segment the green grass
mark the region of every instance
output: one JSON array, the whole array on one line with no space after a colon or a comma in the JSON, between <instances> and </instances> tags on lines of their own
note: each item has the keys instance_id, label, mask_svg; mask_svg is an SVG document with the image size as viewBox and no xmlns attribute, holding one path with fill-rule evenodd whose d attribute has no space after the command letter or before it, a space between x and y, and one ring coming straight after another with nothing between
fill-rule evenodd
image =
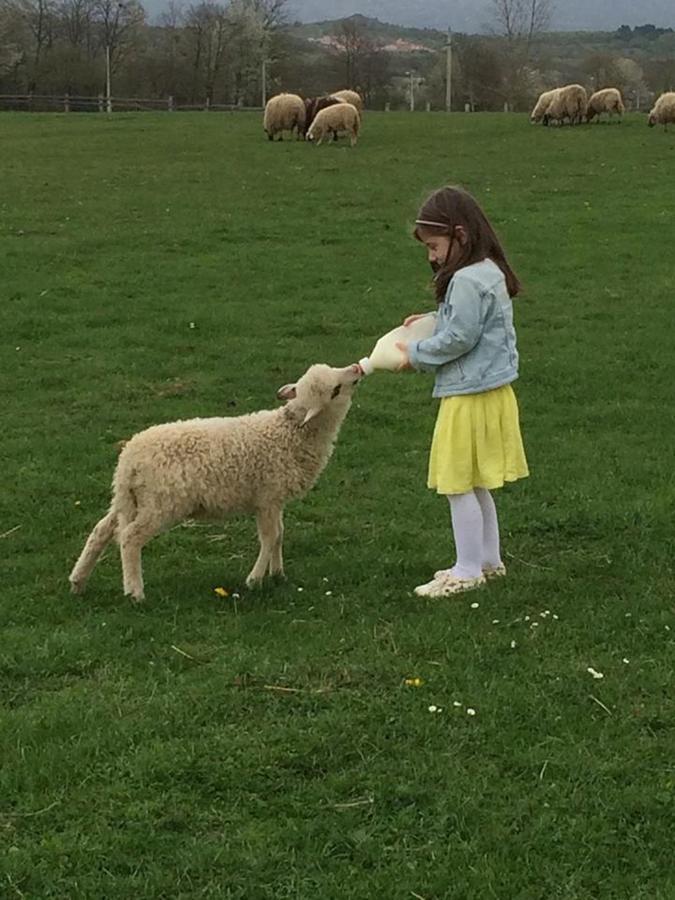
<instances>
[{"instance_id":1,"label":"green grass","mask_svg":"<svg viewBox=\"0 0 675 900\"><path fill-rule=\"evenodd\" d=\"M630 117L622 126L534 129L520 116L369 115L358 147L267 143L257 117L205 115L52 116L4 114L0 223L3 416L1 518L0 896L11 898L222 898L226 900L397 900L405 898L673 900L672 831L675 779L673 715L673 490L672 341L675 136ZM375 376L360 388L334 457L314 492L287 510L286 583L221 601L212 588L238 589L257 551L253 522L174 529L145 549L146 604L138 609L122 598L118 554L108 552L81 599L67 593L67 574L89 530L107 505L116 441L150 424L193 415L237 414L274 404L275 390L317 360L343 365L366 353L377 336L410 312L431 307L426 262L408 233L418 203L428 191L450 180L472 189L493 219L528 290L517 303L522 379L517 385L532 476L497 496L509 578L465 599L424 604L410 590L452 556L447 510L425 487L426 459L435 412L426 376Z\"/></svg>"}]
</instances>

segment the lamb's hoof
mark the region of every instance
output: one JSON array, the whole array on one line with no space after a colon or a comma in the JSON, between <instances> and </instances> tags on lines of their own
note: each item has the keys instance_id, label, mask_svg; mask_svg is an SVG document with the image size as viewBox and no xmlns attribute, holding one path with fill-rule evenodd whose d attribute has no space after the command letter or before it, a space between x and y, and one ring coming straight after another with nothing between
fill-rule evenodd
<instances>
[{"instance_id":1,"label":"lamb's hoof","mask_svg":"<svg viewBox=\"0 0 675 900\"><path fill-rule=\"evenodd\" d=\"M72 594L77 595L81 594L85 591L86 581L70 578L69 581Z\"/></svg>"},{"instance_id":2,"label":"lamb's hoof","mask_svg":"<svg viewBox=\"0 0 675 900\"><path fill-rule=\"evenodd\" d=\"M262 578L252 577L250 574L246 579L245 583L247 588L251 590L259 588L262 584Z\"/></svg>"},{"instance_id":3,"label":"lamb's hoof","mask_svg":"<svg viewBox=\"0 0 675 900\"><path fill-rule=\"evenodd\" d=\"M125 591L125 597L131 600L132 603L137 604L143 602L145 598L143 591Z\"/></svg>"}]
</instances>

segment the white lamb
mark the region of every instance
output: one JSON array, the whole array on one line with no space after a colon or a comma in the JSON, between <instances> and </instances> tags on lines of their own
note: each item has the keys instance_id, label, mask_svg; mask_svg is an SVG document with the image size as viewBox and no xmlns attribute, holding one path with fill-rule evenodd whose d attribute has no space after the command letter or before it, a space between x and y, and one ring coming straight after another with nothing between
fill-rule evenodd
<instances>
[{"instance_id":1,"label":"white lamb","mask_svg":"<svg viewBox=\"0 0 675 900\"><path fill-rule=\"evenodd\" d=\"M141 557L142 547L158 533L187 518L221 519L233 513L256 514L260 548L258 557L246 581L250 588L267 574L283 574L283 507L288 500L302 496L313 486L329 460L337 435L351 405L352 391L362 375L359 367L333 368L320 364L310 367L295 385L286 385L279 390L278 397L288 402L282 407L237 417L195 419L158 425L136 434L123 446L114 475L112 504L107 514L95 525L69 577L73 593L81 593L104 548L115 537L120 545L124 593L139 601L144 597Z\"/></svg>"}]
</instances>

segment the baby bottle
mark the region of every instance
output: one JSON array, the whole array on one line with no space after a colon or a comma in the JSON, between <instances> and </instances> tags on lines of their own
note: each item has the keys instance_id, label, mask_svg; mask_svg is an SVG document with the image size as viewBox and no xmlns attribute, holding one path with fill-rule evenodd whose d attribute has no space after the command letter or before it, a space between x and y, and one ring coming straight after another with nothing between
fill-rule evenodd
<instances>
[{"instance_id":1,"label":"baby bottle","mask_svg":"<svg viewBox=\"0 0 675 900\"><path fill-rule=\"evenodd\" d=\"M402 343L423 340L431 336L433 332L435 323L435 313L430 313L420 317L408 326L402 325L390 331L378 340L370 355L360 360L359 365L364 375L369 375L378 370L397 371L403 361L403 353L395 346L398 342Z\"/></svg>"}]
</instances>

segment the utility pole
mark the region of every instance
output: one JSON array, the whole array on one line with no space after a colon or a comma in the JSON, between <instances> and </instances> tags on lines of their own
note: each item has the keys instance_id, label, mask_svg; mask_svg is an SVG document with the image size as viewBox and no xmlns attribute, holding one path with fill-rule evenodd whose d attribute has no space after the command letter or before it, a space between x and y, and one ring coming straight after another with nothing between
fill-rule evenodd
<instances>
[{"instance_id":1,"label":"utility pole","mask_svg":"<svg viewBox=\"0 0 675 900\"><path fill-rule=\"evenodd\" d=\"M106 111L109 115L112 111L111 86L111 76L110 53L110 48L109 44L106 44Z\"/></svg>"},{"instance_id":2,"label":"utility pole","mask_svg":"<svg viewBox=\"0 0 675 900\"><path fill-rule=\"evenodd\" d=\"M452 106L452 31L450 27L448 27L448 31L446 49L446 111L450 114Z\"/></svg>"},{"instance_id":3,"label":"utility pole","mask_svg":"<svg viewBox=\"0 0 675 900\"><path fill-rule=\"evenodd\" d=\"M411 112L414 112L415 108L414 85L414 75L412 71L408 73L409 75L409 107Z\"/></svg>"},{"instance_id":4,"label":"utility pole","mask_svg":"<svg viewBox=\"0 0 675 900\"><path fill-rule=\"evenodd\" d=\"M267 97L266 93L267 89L266 82L266 59L264 49L263 54L261 68L261 104L264 109L267 102Z\"/></svg>"}]
</instances>

